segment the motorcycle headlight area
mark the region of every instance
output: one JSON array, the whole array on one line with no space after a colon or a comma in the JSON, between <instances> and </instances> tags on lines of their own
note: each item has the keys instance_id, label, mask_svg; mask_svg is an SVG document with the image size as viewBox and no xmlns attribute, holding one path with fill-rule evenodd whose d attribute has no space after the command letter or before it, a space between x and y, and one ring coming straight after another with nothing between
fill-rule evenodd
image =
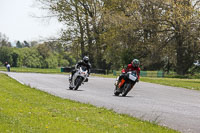
<instances>
[{"instance_id":1,"label":"motorcycle headlight area","mask_svg":"<svg viewBox=\"0 0 200 133\"><path fill-rule=\"evenodd\" d=\"M133 81L136 81L137 77L131 74L129 74L129 79Z\"/></svg>"}]
</instances>

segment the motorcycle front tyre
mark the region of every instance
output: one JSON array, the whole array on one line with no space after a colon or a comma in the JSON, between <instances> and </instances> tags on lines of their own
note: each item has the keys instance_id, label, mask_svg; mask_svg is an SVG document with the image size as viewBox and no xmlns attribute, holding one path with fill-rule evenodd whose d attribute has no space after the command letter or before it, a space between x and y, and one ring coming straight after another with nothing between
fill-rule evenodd
<instances>
[{"instance_id":1,"label":"motorcycle front tyre","mask_svg":"<svg viewBox=\"0 0 200 133\"><path fill-rule=\"evenodd\" d=\"M73 87L69 86L69 89L72 90L73 90Z\"/></svg>"},{"instance_id":2,"label":"motorcycle front tyre","mask_svg":"<svg viewBox=\"0 0 200 133\"><path fill-rule=\"evenodd\" d=\"M132 88L131 84L127 84L122 92L122 96L125 97Z\"/></svg>"},{"instance_id":3,"label":"motorcycle front tyre","mask_svg":"<svg viewBox=\"0 0 200 133\"><path fill-rule=\"evenodd\" d=\"M74 90L78 90L78 89L82 82L82 78L78 77L77 78L75 82L75 86Z\"/></svg>"},{"instance_id":4,"label":"motorcycle front tyre","mask_svg":"<svg viewBox=\"0 0 200 133\"><path fill-rule=\"evenodd\" d=\"M120 92L118 91L118 87L116 85L116 88L114 90L114 94L115 96L119 96Z\"/></svg>"}]
</instances>

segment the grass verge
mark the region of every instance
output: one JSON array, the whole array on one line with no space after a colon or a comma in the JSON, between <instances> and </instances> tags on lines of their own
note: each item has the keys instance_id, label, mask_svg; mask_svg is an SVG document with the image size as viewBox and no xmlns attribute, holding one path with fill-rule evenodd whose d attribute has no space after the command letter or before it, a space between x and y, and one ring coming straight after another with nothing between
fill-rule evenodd
<instances>
[{"instance_id":1,"label":"grass verge","mask_svg":"<svg viewBox=\"0 0 200 133\"><path fill-rule=\"evenodd\" d=\"M132 132L137 133L173 133L178 132L173 130L153 124L149 122L143 121L124 115L118 114L112 111L102 108L98 108L91 105L78 103L73 101L62 99L58 97L53 96L41 91L23 85L5 75L0 73L0 132L64 132L75 133L79 132L90 133L103 133L101 132L115 133L119 132L128 133Z\"/></svg>"},{"instance_id":2,"label":"grass verge","mask_svg":"<svg viewBox=\"0 0 200 133\"><path fill-rule=\"evenodd\" d=\"M61 73L61 68L49 69L34 68L19 67L11 67L11 72L27 72L42 73ZM5 67L0 67L0 71L7 71Z\"/></svg>"},{"instance_id":3,"label":"grass verge","mask_svg":"<svg viewBox=\"0 0 200 133\"><path fill-rule=\"evenodd\" d=\"M153 83L164 85L176 87L180 87L194 90L200 90L200 79L186 79L170 78L153 78L147 77L143 77L142 76L141 81Z\"/></svg>"}]
</instances>

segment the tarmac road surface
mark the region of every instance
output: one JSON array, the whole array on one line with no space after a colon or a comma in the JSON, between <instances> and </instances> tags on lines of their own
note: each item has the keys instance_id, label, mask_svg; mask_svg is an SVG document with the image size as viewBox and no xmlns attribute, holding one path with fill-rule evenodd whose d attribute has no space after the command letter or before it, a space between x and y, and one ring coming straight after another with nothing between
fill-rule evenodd
<instances>
[{"instance_id":1,"label":"tarmac road surface","mask_svg":"<svg viewBox=\"0 0 200 133\"><path fill-rule=\"evenodd\" d=\"M169 127L173 129L178 130L184 133L200 133L200 91L190 90L181 88L159 85L150 83L140 82L128 93L127 97L118 97L113 95L114 85L115 79L111 78L89 77L89 81L83 85L76 91L69 90L68 75L50 74L23 73L22 73L6 72L9 76L17 80L22 83L60 97L77 101L85 103L89 103L98 107L103 107L114 110L119 113L124 113L139 118L143 120L147 120L152 122L156 122L157 124Z\"/></svg>"}]
</instances>

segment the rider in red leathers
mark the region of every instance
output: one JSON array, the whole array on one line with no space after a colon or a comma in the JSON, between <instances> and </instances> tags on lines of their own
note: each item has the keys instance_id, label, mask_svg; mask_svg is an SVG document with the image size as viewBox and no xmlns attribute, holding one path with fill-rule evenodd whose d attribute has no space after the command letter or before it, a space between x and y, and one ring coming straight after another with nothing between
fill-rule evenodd
<instances>
[{"instance_id":1,"label":"rider in red leathers","mask_svg":"<svg viewBox=\"0 0 200 133\"><path fill-rule=\"evenodd\" d=\"M131 63L130 65L129 63L126 69L122 69L121 73L122 71L122 73L119 77L117 81L117 84L114 85L118 85L122 78L125 78L125 74L130 71L136 71L138 77L137 82L139 82L140 76L140 70L141 70L139 66L140 65L140 61L138 59L134 59Z\"/></svg>"}]
</instances>

